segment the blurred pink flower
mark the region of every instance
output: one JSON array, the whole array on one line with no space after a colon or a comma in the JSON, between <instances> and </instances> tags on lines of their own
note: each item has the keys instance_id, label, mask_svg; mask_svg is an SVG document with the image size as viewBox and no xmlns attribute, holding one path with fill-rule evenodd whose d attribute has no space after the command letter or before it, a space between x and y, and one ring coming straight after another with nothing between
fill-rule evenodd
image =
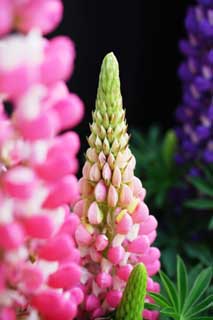
<instances>
[{"instance_id":1,"label":"blurred pink flower","mask_svg":"<svg viewBox=\"0 0 213 320\"><path fill-rule=\"evenodd\" d=\"M82 302L84 294L80 286L80 279L82 275L80 264L80 253L76 246L74 233L80 222L78 216L70 213L69 205L74 203L78 197L79 189L75 175L78 168L78 162L76 156L80 146L80 139L74 131L64 132L64 130L71 129L80 122L83 115L83 104L76 94L70 93L65 83L73 70L75 54L74 45L68 38L60 36L48 41L39 34L51 31L59 22L63 11L61 1L55 0L22 1L2 0L0 4L0 34L5 34L16 27L27 34L12 34L0 39L0 181L0 320L26 319L63 320L73 319L77 313L77 306ZM10 103L12 107L11 115L6 114L6 103Z\"/></svg>"},{"instance_id":2,"label":"blurred pink flower","mask_svg":"<svg viewBox=\"0 0 213 320\"><path fill-rule=\"evenodd\" d=\"M35 28L39 30L44 34L51 32L58 25L62 18L63 10L62 0L27 0L23 1L17 0L1 0L0 7L1 5L0 18L0 35L4 35L9 32L16 28L22 32L26 33L31 30Z\"/></svg>"}]
</instances>

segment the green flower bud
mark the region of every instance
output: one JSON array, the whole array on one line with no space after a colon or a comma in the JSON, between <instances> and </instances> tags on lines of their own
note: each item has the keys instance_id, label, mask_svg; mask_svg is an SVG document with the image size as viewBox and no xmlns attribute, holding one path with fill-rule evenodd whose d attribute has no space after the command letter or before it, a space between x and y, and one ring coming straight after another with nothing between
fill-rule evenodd
<instances>
[{"instance_id":1,"label":"green flower bud","mask_svg":"<svg viewBox=\"0 0 213 320\"><path fill-rule=\"evenodd\" d=\"M116 311L115 320L142 320L142 312L144 308L144 302L146 294L147 278L147 272L145 266L142 264L138 264L132 271L126 286L121 302Z\"/></svg>"}]
</instances>

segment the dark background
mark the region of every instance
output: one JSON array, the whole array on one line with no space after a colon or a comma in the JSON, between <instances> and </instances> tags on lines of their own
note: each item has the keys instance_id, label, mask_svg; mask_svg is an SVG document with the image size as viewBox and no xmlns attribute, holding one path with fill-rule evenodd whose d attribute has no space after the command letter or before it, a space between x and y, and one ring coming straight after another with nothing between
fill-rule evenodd
<instances>
[{"instance_id":1,"label":"dark background","mask_svg":"<svg viewBox=\"0 0 213 320\"><path fill-rule=\"evenodd\" d=\"M76 46L77 56L74 74L69 83L70 89L78 94L84 100L86 113L83 121L77 130L84 139L88 132L88 124L91 119L91 112L94 107L98 78L101 62L105 54L113 50L119 61L124 105L127 111L127 118L130 127L135 126L145 131L152 123L158 123L165 129L174 126L174 111L181 99L181 87L177 75L177 68L182 58L178 49L178 40L185 35L184 24L184 19L187 7L195 2L191 0L134 0L130 1L122 0L107 1L99 0L64 0L64 17L63 21L57 30L56 34L65 34L72 38Z\"/></svg>"}]
</instances>

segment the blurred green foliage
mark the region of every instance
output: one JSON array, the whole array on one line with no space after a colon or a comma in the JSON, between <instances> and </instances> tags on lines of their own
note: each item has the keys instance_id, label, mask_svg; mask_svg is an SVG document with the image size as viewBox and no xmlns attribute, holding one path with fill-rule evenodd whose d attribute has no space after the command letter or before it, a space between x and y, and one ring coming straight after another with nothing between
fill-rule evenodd
<instances>
[{"instance_id":1,"label":"blurred green foliage","mask_svg":"<svg viewBox=\"0 0 213 320\"><path fill-rule=\"evenodd\" d=\"M213 213L213 168L212 164L207 167L202 166L198 164L198 169L199 167L203 175L192 177L188 177L188 183L189 183L197 190L196 194L196 198L187 200L185 203L185 206L196 210L205 210ZM209 230L213 230L213 214L211 214L211 217L209 221L208 228Z\"/></svg>"},{"instance_id":2,"label":"blurred green foliage","mask_svg":"<svg viewBox=\"0 0 213 320\"><path fill-rule=\"evenodd\" d=\"M178 178L180 174L180 170L176 166L174 158L177 146L177 140L174 132L170 130L163 136L160 130L157 126L151 127L146 135L142 135L138 130L132 130L131 149L136 158L137 163L136 170L136 175L141 178L144 185L148 192L147 197L152 200L153 205L157 208L163 208L168 199L168 193L173 186L181 187L182 183Z\"/></svg>"}]
</instances>

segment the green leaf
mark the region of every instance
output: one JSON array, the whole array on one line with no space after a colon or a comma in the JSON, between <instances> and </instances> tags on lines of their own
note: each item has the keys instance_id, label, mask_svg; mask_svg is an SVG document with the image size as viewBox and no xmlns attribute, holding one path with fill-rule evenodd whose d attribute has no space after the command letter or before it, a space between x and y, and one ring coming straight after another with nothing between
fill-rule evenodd
<instances>
[{"instance_id":1,"label":"green leaf","mask_svg":"<svg viewBox=\"0 0 213 320\"><path fill-rule=\"evenodd\" d=\"M142 137L141 133L136 129L132 129L131 132L132 139L136 145L140 146L143 140Z\"/></svg>"},{"instance_id":2,"label":"green leaf","mask_svg":"<svg viewBox=\"0 0 213 320\"><path fill-rule=\"evenodd\" d=\"M190 288L192 287L197 277L201 272L203 268L201 264L199 264L197 265L191 269L191 270L188 275L188 284Z\"/></svg>"},{"instance_id":3,"label":"green leaf","mask_svg":"<svg viewBox=\"0 0 213 320\"><path fill-rule=\"evenodd\" d=\"M208 227L209 230L213 230L213 216L210 220Z\"/></svg>"},{"instance_id":4,"label":"green leaf","mask_svg":"<svg viewBox=\"0 0 213 320\"><path fill-rule=\"evenodd\" d=\"M148 134L148 138L150 143L155 144L157 143L160 136L160 128L157 126L152 126L149 131Z\"/></svg>"},{"instance_id":5,"label":"green leaf","mask_svg":"<svg viewBox=\"0 0 213 320\"><path fill-rule=\"evenodd\" d=\"M189 177L188 179L192 184L195 187L202 193L208 195L212 197L213 195L213 185L210 185L210 184L206 182L207 181L199 177Z\"/></svg>"},{"instance_id":6,"label":"green leaf","mask_svg":"<svg viewBox=\"0 0 213 320\"><path fill-rule=\"evenodd\" d=\"M195 317L189 319L191 320L213 320L213 317L211 316L198 316L200 317Z\"/></svg>"},{"instance_id":7,"label":"green leaf","mask_svg":"<svg viewBox=\"0 0 213 320\"><path fill-rule=\"evenodd\" d=\"M179 319L179 315L176 313L172 307L167 307L169 308L164 308L160 310L161 314L165 314L164 315L172 317L174 319Z\"/></svg>"},{"instance_id":8,"label":"green leaf","mask_svg":"<svg viewBox=\"0 0 213 320\"><path fill-rule=\"evenodd\" d=\"M153 298L156 304L157 304L162 307L169 307L170 305L166 298L162 295L158 293L150 292L149 291L149 296Z\"/></svg>"},{"instance_id":9,"label":"green leaf","mask_svg":"<svg viewBox=\"0 0 213 320\"><path fill-rule=\"evenodd\" d=\"M208 210L213 209L213 200L209 199L194 199L192 200L186 201L184 204L185 207L192 208L200 210L201 209Z\"/></svg>"},{"instance_id":10,"label":"green leaf","mask_svg":"<svg viewBox=\"0 0 213 320\"><path fill-rule=\"evenodd\" d=\"M174 156L176 149L177 143L177 139L175 134L174 131L170 130L166 133L166 134L162 144L162 156L164 161L167 166L168 167L170 168L174 160Z\"/></svg>"},{"instance_id":11,"label":"green leaf","mask_svg":"<svg viewBox=\"0 0 213 320\"><path fill-rule=\"evenodd\" d=\"M195 281L194 285L191 290L185 304L184 311L185 311L190 307L196 303L196 302L203 294L207 289L210 283L212 275L212 268L210 267L205 269L200 273L200 274Z\"/></svg>"},{"instance_id":12,"label":"green leaf","mask_svg":"<svg viewBox=\"0 0 213 320\"><path fill-rule=\"evenodd\" d=\"M202 316L198 318L199 314L201 314L213 306L213 293L208 295L204 300L198 301L200 297L204 294L208 287L210 283L212 275L212 268L210 267L205 269L201 272L202 267L203 266L199 265L192 269L188 278L186 267L182 259L178 255L177 260L177 289L175 286L165 273L161 271L159 273L161 280L162 289L161 293L149 292L149 296L155 301L155 304L147 304L145 307L150 310L159 310L164 320L167 316L169 319L180 320L202 320L209 319L213 320L213 318L206 317ZM189 293L189 287L193 287L192 288ZM200 274L197 276L198 272ZM197 277L195 280L195 275Z\"/></svg>"},{"instance_id":13,"label":"green leaf","mask_svg":"<svg viewBox=\"0 0 213 320\"><path fill-rule=\"evenodd\" d=\"M159 310L160 308L158 305L145 302L144 304L144 308L150 310Z\"/></svg>"},{"instance_id":14,"label":"green leaf","mask_svg":"<svg viewBox=\"0 0 213 320\"><path fill-rule=\"evenodd\" d=\"M186 251L189 256L194 259L199 259L203 264L207 266L211 266L213 263L213 258L211 253L209 249L204 246L198 245L194 246L190 245L186 245L185 248Z\"/></svg>"},{"instance_id":15,"label":"green leaf","mask_svg":"<svg viewBox=\"0 0 213 320\"><path fill-rule=\"evenodd\" d=\"M169 320L172 319L166 316L161 314L160 319L161 320Z\"/></svg>"},{"instance_id":16,"label":"green leaf","mask_svg":"<svg viewBox=\"0 0 213 320\"><path fill-rule=\"evenodd\" d=\"M175 271L176 271L174 266L176 265L176 249L173 247L168 247L162 251L162 258L161 258L167 274L172 277L173 276L175 275Z\"/></svg>"},{"instance_id":17,"label":"green leaf","mask_svg":"<svg viewBox=\"0 0 213 320\"><path fill-rule=\"evenodd\" d=\"M204 172L206 179L207 180L211 183L213 183L213 173L211 169L206 166L200 163L197 163L197 166Z\"/></svg>"},{"instance_id":18,"label":"green leaf","mask_svg":"<svg viewBox=\"0 0 213 320\"><path fill-rule=\"evenodd\" d=\"M208 309L212 306L213 306L213 294L209 296L204 299L203 301L196 305L191 307L192 308L189 308L187 312L185 313L186 317L188 315L190 315L190 317L196 316L198 314Z\"/></svg>"},{"instance_id":19,"label":"green leaf","mask_svg":"<svg viewBox=\"0 0 213 320\"><path fill-rule=\"evenodd\" d=\"M177 261L177 286L179 301L179 310L181 310L184 304L186 297L188 293L188 284L187 271L184 263L182 259L178 256Z\"/></svg>"},{"instance_id":20,"label":"green leaf","mask_svg":"<svg viewBox=\"0 0 213 320\"><path fill-rule=\"evenodd\" d=\"M178 302L177 291L174 285L170 279L161 271L160 272L160 277L163 285L165 289L169 299L175 310L176 311L178 311Z\"/></svg>"},{"instance_id":21,"label":"green leaf","mask_svg":"<svg viewBox=\"0 0 213 320\"><path fill-rule=\"evenodd\" d=\"M165 200L164 202L166 195L166 194L164 190L159 190L162 191L157 193L159 194L156 194L155 198L155 202L157 207L162 208L164 204Z\"/></svg>"},{"instance_id":22,"label":"green leaf","mask_svg":"<svg viewBox=\"0 0 213 320\"><path fill-rule=\"evenodd\" d=\"M210 285L207 291L208 294L213 294L213 285Z\"/></svg>"}]
</instances>

